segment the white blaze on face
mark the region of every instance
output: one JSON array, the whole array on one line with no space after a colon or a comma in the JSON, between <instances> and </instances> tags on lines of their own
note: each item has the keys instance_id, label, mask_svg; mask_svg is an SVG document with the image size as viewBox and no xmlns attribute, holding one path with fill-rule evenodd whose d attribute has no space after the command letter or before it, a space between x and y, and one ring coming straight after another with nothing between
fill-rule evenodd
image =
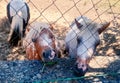
<instances>
[{"instance_id":1,"label":"white blaze on face","mask_svg":"<svg viewBox=\"0 0 120 83\"><path fill-rule=\"evenodd\" d=\"M41 46L46 47L51 50L51 56L49 56L50 61L51 60L54 59L55 55L55 51L53 49L51 45L52 45L52 39L50 39L48 34L44 34L40 36L42 37L41 38L42 42L40 42Z\"/></svg>"},{"instance_id":2,"label":"white blaze on face","mask_svg":"<svg viewBox=\"0 0 120 83\"><path fill-rule=\"evenodd\" d=\"M48 34L44 34L40 36L42 41L42 42L39 43L43 46L47 46L51 48L51 46L52 40L50 39Z\"/></svg>"}]
</instances>

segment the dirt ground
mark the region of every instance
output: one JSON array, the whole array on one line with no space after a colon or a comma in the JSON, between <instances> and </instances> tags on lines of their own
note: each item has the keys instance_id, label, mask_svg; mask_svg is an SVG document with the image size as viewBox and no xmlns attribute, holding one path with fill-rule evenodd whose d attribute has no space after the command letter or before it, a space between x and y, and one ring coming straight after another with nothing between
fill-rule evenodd
<instances>
[{"instance_id":1,"label":"dirt ground","mask_svg":"<svg viewBox=\"0 0 120 83\"><path fill-rule=\"evenodd\" d=\"M27 2L30 8L30 19L29 24L30 24L36 21L43 22L51 23L54 24L54 28L55 32L59 39L64 39L64 37L69 28L70 23L77 17L81 15L84 15L88 17L96 22L100 23L106 21L111 21L111 25L107 30L106 29L102 35L100 35L101 40L101 44L98 47L95 55L91 61L89 65L90 65L90 69L86 76L100 74L106 73L103 70L107 68L109 72L111 69L113 73L114 72L120 72L120 60L119 62L120 56L120 24L120 9L119 11L120 5L120 1L118 0L28 0ZM25 55L25 53L22 47L11 48L8 43L7 40L10 28L10 26L6 16L6 6L8 2L7 0L0 0L0 60L2 61L11 60L9 61L18 60L26 60ZM111 5L111 9L110 7Z\"/></svg>"}]
</instances>

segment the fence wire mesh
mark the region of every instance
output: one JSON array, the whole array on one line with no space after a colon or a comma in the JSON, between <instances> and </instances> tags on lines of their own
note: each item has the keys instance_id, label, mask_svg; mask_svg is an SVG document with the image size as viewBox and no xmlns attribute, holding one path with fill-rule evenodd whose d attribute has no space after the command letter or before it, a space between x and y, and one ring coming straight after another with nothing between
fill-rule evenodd
<instances>
[{"instance_id":1,"label":"fence wire mesh","mask_svg":"<svg viewBox=\"0 0 120 83\"><path fill-rule=\"evenodd\" d=\"M104 21L106 21L111 22L110 26L100 35L100 44L97 48L93 58L92 59L89 64L90 66L88 71L86 74L86 76L90 76L91 78L88 79L93 79L93 80L88 82L98 82L102 81L103 82L108 82L113 81L110 79L114 79L113 83L115 82L119 82L119 77L118 73L120 72L120 67L119 63L120 63L119 57L120 53L120 27L120 0L26 0L25 2L27 3L30 9L30 18L28 26L29 27L33 28L32 24L37 21L40 22L44 22L50 24L52 24L54 31L53 31L59 41L63 41L63 43L67 32L71 29L70 27L72 22L76 17L81 16L85 16L91 19L92 20L91 24L95 22L100 23L104 23ZM9 61L18 60L26 60L26 55L22 47L10 48L7 44L6 42L9 32L10 31L5 29L9 29L10 25L8 22L3 19L2 18L6 17L6 7L9 2L10 1L4 0L0 0L0 20L1 18L0 26L0 49L1 47L0 51L1 53L0 60L11 60ZM70 79L68 75L67 79L61 79L57 80L57 79L59 76L54 80L53 79L55 78L51 77L52 82L58 80L56 81L61 82L61 80L72 80L72 78ZM116 73L117 76L113 77L109 76L109 74L107 75L105 75L106 73L115 73L111 75L113 75ZM100 74L102 75L102 78L98 76L97 75ZM22 6L17 12L20 10L25 6ZM92 77L92 76L96 76L94 80ZM88 41L91 37L85 40ZM92 35L93 37L94 33L91 33ZM89 80L85 81L85 79L84 82L85 82L87 82ZM5 28L3 27L9 27L7 28L3 29ZM17 13L14 15L19 14ZM86 47L88 46L83 45ZM83 44L85 42L84 40ZM97 79L96 79L97 77L99 78ZM6 36L7 34L7 38Z\"/></svg>"}]
</instances>

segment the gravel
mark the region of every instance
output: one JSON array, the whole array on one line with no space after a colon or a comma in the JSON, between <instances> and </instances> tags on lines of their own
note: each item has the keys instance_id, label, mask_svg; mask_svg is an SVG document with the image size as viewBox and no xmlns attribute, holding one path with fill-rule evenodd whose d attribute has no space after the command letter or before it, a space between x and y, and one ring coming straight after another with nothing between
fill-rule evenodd
<instances>
[{"instance_id":1,"label":"gravel","mask_svg":"<svg viewBox=\"0 0 120 83\"><path fill-rule=\"evenodd\" d=\"M118 76L114 78L115 77L110 76L104 77L92 77L79 80L72 80L68 79L69 78L75 78L74 74L73 73L73 67L75 59L69 59L63 58L65 59L60 59L53 61L57 63L53 64L51 64L45 66L44 69L43 68L44 65L43 62L35 60L30 61L24 60L26 61L1 61L0 64L0 83L15 82L15 83L22 82L48 82L52 81L52 82L54 81L60 83L76 83L85 82L89 83L94 82L102 82L107 81L105 82L114 81L110 83L114 83L119 81L120 83L120 79L116 79L119 78L120 78L119 74ZM67 79L68 80L60 80L64 78L67 78ZM42 68L43 70L42 72L41 73ZM115 79L115 82L114 80ZM57 81L58 80L60 81Z\"/></svg>"}]
</instances>

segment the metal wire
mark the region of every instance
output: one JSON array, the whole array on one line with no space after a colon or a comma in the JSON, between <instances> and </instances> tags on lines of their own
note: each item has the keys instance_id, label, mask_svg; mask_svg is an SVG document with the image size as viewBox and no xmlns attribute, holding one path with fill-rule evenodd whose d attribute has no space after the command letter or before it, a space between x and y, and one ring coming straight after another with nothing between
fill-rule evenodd
<instances>
[{"instance_id":1,"label":"metal wire","mask_svg":"<svg viewBox=\"0 0 120 83\"><path fill-rule=\"evenodd\" d=\"M116 0L115 3L111 4L110 0L106 0L108 3L109 7L102 12L99 13L97 7L97 5L102 4L100 3L104 0L98 0L95 4L94 0L92 0L88 1L92 3L92 7L89 8L88 6L88 8L83 14L82 11L79 9L78 4L83 1L85 0L76 0L78 1L74 0L72 0L70 1L74 4L72 6L67 9L67 10L63 12L58 6L57 3L56 5L57 0L52 0L52 3L50 4L45 8L41 11L34 3L34 1L30 0L27 2L28 5L31 4L33 5L35 9L39 12L39 14L35 19L34 17L34 21L33 19L29 24L31 24L37 20L41 17L45 18L43 19L45 20L49 23L51 23L49 20L49 18L46 18L48 17L44 15L45 11L49 11L47 10L52 6L54 6L60 14L59 18L58 18L52 23L55 23L59 22L60 19L63 18L65 22L69 25L68 28L70 25L71 24L69 20L66 19L65 15L69 12L74 8L78 11L75 12L79 12L79 16L80 16L84 15L83 16L90 12L92 9L95 10L96 15L97 13L97 18L93 19L92 18L92 23L96 21L96 20L100 20L100 23L103 23L103 19L102 21L101 16L107 12L109 9L112 13L112 15L113 19L108 21L113 22L117 22L119 24L117 21L117 17L119 17L120 13L117 14L119 15L115 15L113 9L113 7L120 3L120 0ZM60 80L66 80L79 79L84 78L86 77L82 77L80 78L73 78L61 79L57 79ZM102 66L98 63L100 62L95 61L100 67ZM21 10L24 6L21 8L17 11L16 10L16 15L18 11ZM95 34L93 33L90 34L95 38L93 35ZM109 64L110 62L109 58L105 57L109 60ZM88 49L90 49L86 47L88 46L83 45ZM57 80L55 80L54 80L51 82L55 81ZM11 7L15 10L12 6ZM89 26L88 24L87 28ZM76 35L77 37L77 32ZM89 38L86 40L87 41ZM84 44L85 40L83 43ZM30 10L32 10L31 8ZM75 16L74 18L76 18ZM95 76L97 76L96 74ZM1 3L1 0L0 1ZM117 25L116 26L117 28ZM64 32L63 33L64 35Z\"/></svg>"}]
</instances>

